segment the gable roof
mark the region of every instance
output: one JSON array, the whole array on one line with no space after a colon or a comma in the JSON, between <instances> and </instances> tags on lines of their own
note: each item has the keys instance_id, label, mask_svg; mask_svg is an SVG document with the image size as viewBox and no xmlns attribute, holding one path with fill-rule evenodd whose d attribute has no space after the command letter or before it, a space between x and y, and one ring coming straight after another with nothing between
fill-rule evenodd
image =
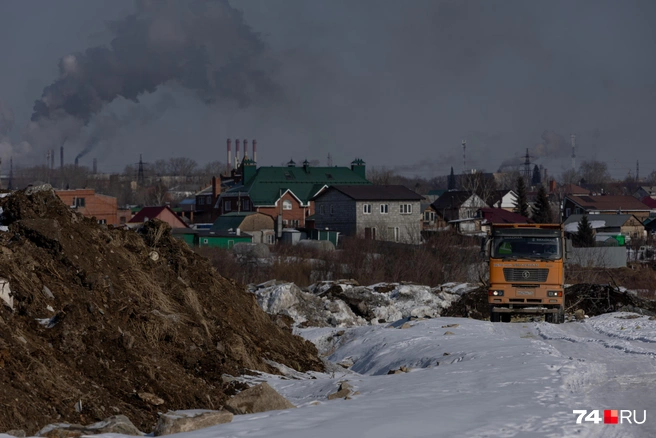
<instances>
[{"instance_id":1,"label":"gable roof","mask_svg":"<svg viewBox=\"0 0 656 438\"><path fill-rule=\"evenodd\" d=\"M155 207L145 207L140 210L133 218L128 221L128 223L143 223L151 219L158 218L161 213L167 210L174 216L175 216L183 228L189 226L168 206L159 206Z\"/></svg>"},{"instance_id":2,"label":"gable roof","mask_svg":"<svg viewBox=\"0 0 656 438\"><path fill-rule=\"evenodd\" d=\"M651 209L639 200L631 196L617 195L585 196L569 195L565 197L589 212L590 210L607 211L648 211Z\"/></svg>"},{"instance_id":3,"label":"gable roof","mask_svg":"<svg viewBox=\"0 0 656 438\"><path fill-rule=\"evenodd\" d=\"M311 198L315 196L323 187L337 184L342 185L371 185L371 183L347 167L270 167L259 167L255 175L244 185L237 186L226 191L224 195L231 196L240 194L248 195L255 206L274 206L281 194L288 190L294 194L303 204L308 204Z\"/></svg>"},{"instance_id":4,"label":"gable roof","mask_svg":"<svg viewBox=\"0 0 656 438\"><path fill-rule=\"evenodd\" d=\"M497 224L502 223L532 223L531 220L517 213L512 212L499 208L481 208L480 211L484 220L485 220L489 223Z\"/></svg>"},{"instance_id":5,"label":"gable roof","mask_svg":"<svg viewBox=\"0 0 656 438\"><path fill-rule=\"evenodd\" d=\"M255 214L255 212L230 212L232 213L227 213L220 216L216 219L210 228L211 231L226 231L231 229L235 230L240 227L245 218L250 215Z\"/></svg>"},{"instance_id":6,"label":"gable roof","mask_svg":"<svg viewBox=\"0 0 656 438\"><path fill-rule=\"evenodd\" d=\"M646 196L641 199L641 202L647 206L652 209L656 209L656 199L654 199L649 196Z\"/></svg>"},{"instance_id":7,"label":"gable roof","mask_svg":"<svg viewBox=\"0 0 656 438\"><path fill-rule=\"evenodd\" d=\"M584 188L574 184L565 184L561 186L562 190L563 193L567 195L588 195L590 194L590 190Z\"/></svg>"},{"instance_id":8,"label":"gable roof","mask_svg":"<svg viewBox=\"0 0 656 438\"><path fill-rule=\"evenodd\" d=\"M441 195L432 205L437 210L441 210L451 208L458 208L466 201L473 196L478 196L474 193L467 191L448 191Z\"/></svg>"},{"instance_id":9,"label":"gable roof","mask_svg":"<svg viewBox=\"0 0 656 438\"><path fill-rule=\"evenodd\" d=\"M610 227L614 228L618 228L624 225L629 220L635 216L628 214L593 214L591 215L587 215L588 220L591 224L593 228L606 228ZM582 214L571 214L563 223L564 226L571 224L578 224L584 215Z\"/></svg>"},{"instance_id":10,"label":"gable roof","mask_svg":"<svg viewBox=\"0 0 656 438\"><path fill-rule=\"evenodd\" d=\"M318 199L326 193L333 191L338 191L350 198L357 201L420 201L425 198L404 186L400 185L334 185L317 195L314 199Z\"/></svg>"},{"instance_id":11,"label":"gable roof","mask_svg":"<svg viewBox=\"0 0 656 438\"><path fill-rule=\"evenodd\" d=\"M511 189L504 189L500 190L495 190L490 193L487 197L486 203L489 205L493 205L497 203L502 201L504 196L505 196L509 193L512 193L516 196L515 192Z\"/></svg>"}]
</instances>

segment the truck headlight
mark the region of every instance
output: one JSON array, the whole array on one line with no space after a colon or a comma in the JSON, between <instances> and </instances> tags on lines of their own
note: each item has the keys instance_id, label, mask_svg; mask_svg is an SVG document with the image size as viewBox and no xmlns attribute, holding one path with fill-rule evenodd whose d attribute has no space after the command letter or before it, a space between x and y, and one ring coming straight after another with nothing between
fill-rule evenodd
<instances>
[{"instance_id":1,"label":"truck headlight","mask_svg":"<svg viewBox=\"0 0 656 438\"><path fill-rule=\"evenodd\" d=\"M548 297L561 297L563 296L563 292L561 291L548 291L547 293Z\"/></svg>"},{"instance_id":2,"label":"truck headlight","mask_svg":"<svg viewBox=\"0 0 656 438\"><path fill-rule=\"evenodd\" d=\"M490 290L489 292L489 296L503 296L504 294L505 293L501 290Z\"/></svg>"}]
</instances>

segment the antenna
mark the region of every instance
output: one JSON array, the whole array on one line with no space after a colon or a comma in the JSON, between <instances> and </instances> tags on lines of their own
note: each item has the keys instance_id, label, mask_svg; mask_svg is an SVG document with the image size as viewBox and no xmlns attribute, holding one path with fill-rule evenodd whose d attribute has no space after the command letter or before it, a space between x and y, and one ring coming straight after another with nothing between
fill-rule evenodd
<instances>
[{"instance_id":1,"label":"antenna","mask_svg":"<svg viewBox=\"0 0 656 438\"><path fill-rule=\"evenodd\" d=\"M636 163L636 182L639 182L639 160L637 160Z\"/></svg>"},{"instance_id":2,"label":"antenna","mask_svg":"<svg viewBox=\"0 0 656 438\"><path fill-rule=\"evenodd\" d=\"M572 170L575 171L576 169L575 161L576 161L575 149L576 143L576 136L575 134L571 134L571 139L572 153L571 157L572 161Z\"/></svg>"},{"instance_id":3,"label":"antenna","mask_svg":"<svg viewBox=\"0 0 656 438\"><path fill-rule=\"evenodd\" d=\"M327 158L327 165L328 167L332 167L333 166L333 162L332 157L330 153L328 153Z\"/></svg>"},{"instance_id":4,"label":"antenna","mask_svg":"<svg viewBox=\"0 0 656 438\"><path fill-rule=\"evenodd\" d=\"M467 172L466 159L466 140L462 140L461 145L462 143L463 151L463 174L466 174Z\"/></svg>"}]
</instances>

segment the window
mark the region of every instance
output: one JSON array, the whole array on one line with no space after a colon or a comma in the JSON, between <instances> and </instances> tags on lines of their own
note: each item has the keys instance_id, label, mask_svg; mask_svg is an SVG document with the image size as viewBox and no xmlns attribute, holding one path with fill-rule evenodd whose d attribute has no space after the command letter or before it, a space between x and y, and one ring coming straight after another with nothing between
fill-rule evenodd
<instances>
[{"instance_id":1,"label":"window","mask_svg":"<svg viewBox=\"0 0 656 438\"><path fill-rule=\"evenodd\" d=\"M229 212L230 212L232 207L231 206L231 201L227 200L224 203L224 211Z\"/></svg>"},{"instance_id":2,"label":"window","mask_svg":"<svg viewBox=\"0 0 656 438\"><path fill-rule=\"evenodd\" d=\"M570 208L566 208L566 210L565 210L566 212L565 214L568 218L571 214L571 210Z\"/></svg>"},{"instance_id":3,"label":"window","mask_svg":"<svg viewBox=\"0 0 656 438\"><path fill-rule=\"evenodd\" d=\"M208 244L208 239L206 238L204 238L203 241L204 244Z\"/></svg>"},{"instance_id":4,"label":"window","mask_svg":"<svg viewBox=\"0 0 656 438\"><path fill-rule=\"evenodd\" d=\"M273 234L269 234L268 236L267 234L267 243L270 244L274 244L275 242L275 236Z\"/></svg>"},{"instance_id":5,"label":"window","mask_svg":"<svg viewBox=\"0 0 656 438\"><path fill-rule=\"evenodd\" d=\"M374 227L367 227L364 229L365 235L365 239L370 240L376 240L376 228Z\"/></svg>"},{"instance_id":6,"label":"window","mask_svg":"<svg viewBox=\"0 0 656 438\"><path fill-rule=\"evenodd\" d=\"M380 213L383 214L388 214L389 209L389 205L387 204L380 204Z\"/></svg>"},{"instance_id":7,"label":"window","mask_svg":"<svg viewBox=\"0 0 656 438\"><path fill-rule=\"evenodd\" d=\"M85 198L75 198L75 206L78 207L85 207Z\"/></svg>"},{"instance_id":8,"label":"window","mask_svg":"<svg viewBox=\"0 0 656 438\"><path fill-rule=\"evenodd\" d=\"M403 214L411 214L412 212L412 205L410 204L401 204L400 207L400 213Z\"/></svg>"},{"instance_id":9,"label":"window","mask_svg":"<svg viewBox=\"0 0 656 438\"><path fill-rule=\"evenodd\" d=\"M120 216L120 224L125 224L126 222L126 217L122 216L121 218Z\"/></svg>"},{"instance_id":10,"label":"window","mask_svg":"<svg viewBox=\"0 0 656 438\"><path fill-rule=\"evenodd\" d=\"M211 198L211 196L207 196L206 199L206 204L209 205L212 203Z\"/></svg>"},{"instance_id":11,"label":"window","mask_svg":"<svg viewBox=\"0 0 656 438\"><path fill-rule=\"evenodd\" d=\"M363 204L363 213L366 214L371 214L371 204Z\"/></svg>"},{"instance_id":12,"label":"window","mask_svg":"<svg viewBox=\"0 0 656 438\"><path fill-rule=\"evenodd\" d=\"M284 200L283 203L283 210L292 210L292 203L288 200Z\"/></svg>"},{"instance_id":13,"label":"window","mask_svg":"<svg viewBox=\"0 0 656 438\"><path fill-rule=\"evenodd\" d=\"M107 220L105 219L101 219L97 221L99 225L100 224L107 224Z\"/></svg>"},{"instance_id":14,"label":"window","mask_svg":"<svg viewBox=\"0 0 656 438\"><path fill-rule=\"evenodd\" d=\"M324 205L321 205L319 210L320 214L320 215L324 215Z\"/></svg>"},{"instance_id":15,"label":"window","mask_svg":"<svg viewBox=\"0 0 656 438\"><path fill-rule=\"evenodd\" d=\"M425 211L424 216L424 220L427 222L433 222L435 219L435 212L431 211Z\"/></svg>"},{"instance_id":16,"label":"window","mask_svg":"<svg viewBox=\"0 0 656 438\"><path fill-rule=\"evenodd\" d=\"M200 205L204 205L205 203L205 198L203 197L199 197L198 200L198 204Z\"/></svg>"},{"instance_id":17,"label":"window","mask_svg":"<svg viewBox=\"0 0 656 438\"><path fill-rule=\"evenodd\" d=\"M333 215L334 211L334 207L332 204L330 207L330 214Z\"/></svg>"},{"instance_id":18,"label":"window","mask_svg":"<svg viewBox=\"0 0 656 438\"><path fill-rule=\"evenodd\" d=\"M399 228L397 227L388 227L387 232L387 240L391 241L395 241L395 242L399 240Z\"/></svg>"},{"instance_id":19,"label":"window","mask_svg":"<svg viewBox=\"0 0 656 438\"><path fill-rule=\"evenodd\" d=\"M300 221L298 220L291 220L290 223L291 221L291 226L294 227L299 227L300 223Z\"/></svg>"},{"instance_id":20,"label":"window","mask_svg":"<svg viewBox=\"0 0 656 438\"><path fill-rule=\"evenodd\" d=\"M245 211L249 211L250 208L249 201L248 199L242 201L242 209Z\"/></svg>"}]
</instances>

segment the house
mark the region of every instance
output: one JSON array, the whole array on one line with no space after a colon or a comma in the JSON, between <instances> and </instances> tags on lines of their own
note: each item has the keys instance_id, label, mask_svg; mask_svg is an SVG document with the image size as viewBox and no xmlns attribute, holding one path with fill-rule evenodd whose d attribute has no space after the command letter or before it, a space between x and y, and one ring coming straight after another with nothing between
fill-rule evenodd
<instances>
[{"instance_id":1,"label":"house","mask_svg":"<svg viewBox=\"0 0 656 438\"><path fill-rule=\"evenodd\" d=\"M240 167L244 182L220 194L215 206L217 216L232 212L257 212L267 214L276 220L276 230L280 231L283 227L305 227L307 217L315 213L313 198L330 185L372 185L365 177L365 162L360 159L353 161L350 167L312 167L307 160L300 167L292 160L284 167L256 167L255 162L246 157Z\"/></svg>"},{"instance_id":2,"label":"house","mask_svg":"<svg viewBox=\"0 0 656 438\"><path fill-rule=\"evenodd\" d=\"M420 202L421 220L421 228L422 232L434 232L439 231L439 229L444 227L447 225L438 217L437 213L431 203L425 202Z\"/></svg>"},{"instance_id":3,"label":"house","mask_svg":"<svg viewBox=\"0 0 656 438\"><path fill-rule=\"evenodd\" d=\"M56 190L55 193L65 204L89 218L95 218L100 224L119 225L126 222L129 216L128 212L118 210L117 198L95 193L95 189L77 189L75 190Z\"/></svg>"},{"instance_id":4,"label":"house","mask_svg":"<svg viewBox=\"0 0 656 438\"><path fill-rule=\"evenodd\" d=\"M172 229L181 228L188 228L188 226L184 220L180 217L168 206L161 206L157 207L143 207L128 223L128 227L135 228L152 219L158 219L170 225Z\"/></svg>"},{"instance_id":5,"label":"house","mask_svg":"<svg viewBox=\"0 0 656 438\"><path fill-rule=\"evenodd\" d=\"M457 191L448 191L441 195L432 205L437 215L446 222L450 222L456 220L469 219L476 218L478 209L488 207L485 201L473 192L465 191Z\"/></svg>"},{"instance_id":6,"label":"house","mask_svg":"<svg viewBox=\"0 0 656 438\"><path fill-rule=\"evenodd\" d=\"M313 198L316 207L315 222L315 229L320 230L328 229L338 231L343 235L375 240L382 240L409 243L419 243L421 239L420 224L421 219L420 204L423 197L404 186L398 185L335 185L327 188Z\"/></svg>"},{"instance_id":7,"label":"house","mask_svg":"<svg viewBox=\"0 0 656 438\"><path fill-rule=\"evenodd\" d=\"M574 184L564 184L557 190L565 196L568 195L575 195L579 196L584 195L590 195L590 190L579 186Z\"/></svg>"},{"instance_id":8,"label":"house","mask_svg":"<svg viewBox=\"0 0 656 438\"><path fill-rule=\"evenodd\" d=\"M231 249L235 243L243 242L248 243L252 242L252 236L247 233L241 233L241 231L233 232L207 231L196 231L196 237L194 243L195 246L200 247L211 247L225 249Z\"/></svg>"},{"instance_id":9,"label":"house","mask_svg":"<svg viewBox=\"0 0 656 438\"><path fill-rule=\"evenodd\" d=\"M656 213L656 199L649 196L646 196L641 199L641 202L650 208L652 214L649 216L654 216L654 213Z\"/></svg>"},{"instance_id":10,"label":"house","mask_svg":"<svg viewBox=\"0 0 656 438\"><path fill-rule=\"evenodd\" d=\"M252 236L252 242L257 243L275 244L275 238L274 221L271 216L257 212L231 212L220 216L215 220L209 231L227 233L239 231L246 232Z\"/></svg>"},{"instance_id":11,"label":"house","mask_svg":"<svg viewBox=\"0 0 656 438\"><path fill-rule=\"evenodd\" d=\"M517 194L512 190L507 189L505 190L496 190L491 192L487 198L486 202L490 207L503 209L507 211L512 212L515 208L517 201Z\"/></svg>"},{"instance_id":12,"label":"house","mask_svg":"<svg viewBox=\"0 0 656 438\"><path fill-rule=\"evenodd\" d=\"M634 192L633 196L638 199L642 199L646 197L649 197L656 198L656 186L641 186Z\"/></svg>"},{"instance_id":13,"label":"house","mask_svg":"<svg viewBox=\"0 0 656 438\"><path fill-rule=\"evenodd\" d=\"M563 206L563 221L567 220L571 214L586 214L590 215L599 214L633 214L641 221L649 217L652 209L633 196L617 195L602 195L592 196L568 195L564 197Z\"/></svg>"},{"instance_id":14,"label":"house","mask_svg":"<svg viewBox=\"0 0 656 438\"><path fill-rule=\"evenodd\" d=\"M618 235L622 235L629 238L641 238L646 237L646 233L645 228L641 221L634 215L630 214L594 214L587 216L588 220L598 236L606 236L606 238ZM565 232L573 234L578 232L578 225L584 214L571 214L563 223Z\"/></svg>"},{"instance_id":15,"label":"house","mask_svg":"<svg viewBox=\"0 0 656 438\"><path fill-rule=\"evenodd\" d=\"M515 223L531 223L531 220L519 214L500 208L480 208L477 217L481 219L480 230L487 233L490 229L492 224Z\"/></svg>"}]
</instances>

